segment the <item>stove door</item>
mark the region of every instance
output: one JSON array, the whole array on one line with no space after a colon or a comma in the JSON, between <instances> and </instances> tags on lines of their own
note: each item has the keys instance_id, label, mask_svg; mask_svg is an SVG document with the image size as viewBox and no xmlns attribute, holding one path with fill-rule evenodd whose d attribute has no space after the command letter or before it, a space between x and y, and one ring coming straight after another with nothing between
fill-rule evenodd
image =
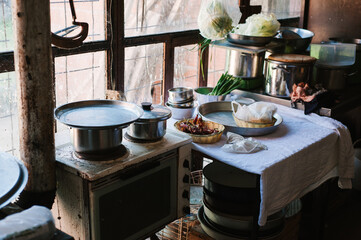
<instances>
[{"instance_id":1,"label":"stove door","mask_svg":"<svg viewBox=\"0 0 361 240\"><path fill-rule=\"evenodd\" d=\"M91 215L92 239L137 239L147 236L175 219L176 219L177 197L177 151L172 151L155 158L144 162L126 171L122 171L111 177L97 183L91 186L90 201Z\"/></svg>"}]
</instances>

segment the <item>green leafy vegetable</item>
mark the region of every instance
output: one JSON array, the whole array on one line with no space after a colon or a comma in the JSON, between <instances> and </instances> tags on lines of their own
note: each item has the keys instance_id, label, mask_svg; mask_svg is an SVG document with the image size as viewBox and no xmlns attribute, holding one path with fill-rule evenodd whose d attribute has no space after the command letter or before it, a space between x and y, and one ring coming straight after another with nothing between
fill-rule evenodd
<instances>
[{"instance_id":1,"label":"green leafy vegetable","mask_svg":"<svg viewBox=\"0 0 361 240\"><path fill-rule=\"evenodd\" d=\"M242 85L242 78L237 78L230 75L227 72L223 74L222 75L213 89L208 95L215 95L213 96L226 95L230 93L230 92L241 87Z\"/></svg>"}]
</instances>

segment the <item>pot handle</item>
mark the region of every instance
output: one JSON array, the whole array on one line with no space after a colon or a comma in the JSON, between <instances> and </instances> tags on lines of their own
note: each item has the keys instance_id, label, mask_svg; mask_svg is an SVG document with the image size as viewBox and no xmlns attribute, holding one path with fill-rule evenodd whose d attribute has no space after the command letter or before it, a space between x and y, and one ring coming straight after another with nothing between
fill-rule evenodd
<instances>
[{"instance_id":1,"label":"pot handle","mask_svg":"<svg viewBox=\"0 0 361 240\"><path fill-rule=\"evenodd\" d=\"M347 76L345 77L350 77L355 75L359 72L357 70L355 71L354 72L345 74Z\"/></svg>"},{"instance_id":2,"label":"pot handle","mask_svg":"<svg viewBox=\"0 0 361 240\"><path fill-rule=\"evenodd\" d=\"M290 70L286 69L287 68L281 67L284 65L279 65L275 67L272 67L272 70L280 69L282 71L286 73L290 73Z\"/></svg>"},{"instance_id":3,"label":"pot handle","mask_svg":"<svg viewBox=\"0 0 361 240\"><path fill-rule=\"evenodd\" d=\"M238 108L237 107L237 111L239 107L240 109L241 106L238 102L234 101L232 101L231 104L232 110L235 115L236 113L236 112L234 108L234 104L236 104Z\"/></svg>"}]
</instances>

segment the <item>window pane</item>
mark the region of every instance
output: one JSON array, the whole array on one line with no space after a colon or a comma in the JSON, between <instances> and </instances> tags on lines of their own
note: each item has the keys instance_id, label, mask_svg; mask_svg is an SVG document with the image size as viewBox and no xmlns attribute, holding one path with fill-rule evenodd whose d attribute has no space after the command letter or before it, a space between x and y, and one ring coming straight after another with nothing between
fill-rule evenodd
<instances>
[{"instance_id":1,"label":"window pane","mask_svg":"<svg viewBox=\"0 0 361 240\"><path fill-rule=\"evenodd\" d=\"M214 87L225 70L226 56L226 49L221 48L212 46L210 46L209 60L208 73L208 82L207 86Z\"/></svg>"},{"instance_id":2,"label":"window pane","mask_svg":"<svg viewBox=\"0 0 361 240\"><path fill-rule=\"evenodd\" d=\"M198 29L197 23L197 19L201 1L187 0L147 0L149 1L141 0L125 0L125 35L126 37L143 35L187 30L194 29Z\"/></svg>"},{"instance_id":3,"label":"window pane","mask_svg":"<svg viewBox=\"0 0 361 240\"><path fill-rule=\"evenodd\" d=\"M198 73L198 45L189 45L175 48L174 71L174 87L188 87L195 88L197 87Z\"/></svg>"},{"instance_id":4,"label":"window pane","mask_svg":"<svg viewBox=\"0 0 361 240\"><path fill-rule=\"evenodd\" d=\"M74 6L78 23L79 22L87 22L89 25L89 29L88 36L85 41L90 41L105 40L105 4L104 0L83 0L81 1L74 1ZM51 28L52 32L56 32L64 29L73 25L72 22L72 17L70 8L69 1L59 0L50 0L51 18ZM73 32L68 35L69 37L74 35L80 32L80 28Z\"/></svg>"},{"instance_id":5,"label":"window pane","mask_svg":"<svg viewBox=\"0 0 361 240\"><path fill-rule=\"evenodd\" d=\"M94 99L105 99L106 76L105 71L105 52L95 52L93 53L82 54L65 57L59 57L55 59L55 77L56 99L56 105L58 106L70 102ZM66 127L62 124L58 124L58 130L64 129Z\"/></svg>"},{"instance_id":6,"label":"window pane","mask_svg":"<svg viewBox=\"0 0 361 240\"><path fill-rule=\"evenodd\" d=\"M125 94L127 101L139 104L144 101L153 102L154 104L158 104L162 103L162 98L161 89L163 77L163 44L153 44L149 45L134 47L125 48L125 68L124 75L125 73L124 82Z\"/></svg>"},{"instance_id":7,"label":"window pane","mask_svg":"<svg viewBox=\"0 0 361 240\"><path fill-rule=\"evenodd\" d=\"M0 4L1 5L0 10L1 11L0 16L0 25L1 23L0 32L0 52L12 51L14 48L14 41L12 25L12 21L11 0L2 0Z\"/></svg>"},{"instance_id":8,"label":"window pane","mask_svg":"<svg viewBox=\"0 0 361 240\"><path fill-rule=\"evenodd\" d=\"M301 0L252 0L250 1L251 5L262 5L262 12L265 13L275 13L278 19L281 19L295 17L300 17L301 11Z\"/></svg>"},{"instance_id":9,"label":"window pane","mask_svg":"<svg viewBox=\"0 0 361 240\"><path fill-rule=\"evenodd\" d=\"M17 103L16 94L16 82L15 71L10 73L1 73L0 76L0 139L0 151L8 152L18 157L19 157L19 142L18 119Z\"/></svg>"}]
</instances>

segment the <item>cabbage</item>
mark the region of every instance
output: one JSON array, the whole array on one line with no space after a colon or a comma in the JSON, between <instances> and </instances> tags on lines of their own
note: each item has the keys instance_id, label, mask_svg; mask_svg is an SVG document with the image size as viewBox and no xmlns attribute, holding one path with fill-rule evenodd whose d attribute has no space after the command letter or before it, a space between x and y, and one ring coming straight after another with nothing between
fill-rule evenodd
<instances>
[{"instance_id":1,"label":"cabbage","mask_svg":"<svg viewBox=\"0 0 361 240\"><path fill-rule=\"evenodd\" d=\"M235 24L239 22L241 15L239 8L236 0L203 0L200 11L198 17L198 25L200 32L203 37L207 39L216 40L223 39L232 29Z\"/></svg>"},{"instance_id":2,"label":"cabbage","mask_svg":"<svg viewBox=\"0 0 361 240\"><path fill-rule=\"evenodd\" d=\"M275 15L273 13L269 14L259 13L261 14L255 14L251 16L246 19L246 23L242 24L239 24L233 28L231 32L234 33L241 35L254 36L270 37L275 35L279 29L280 28L280 24L277 20Z\"/></svg>"}]
</instances>

